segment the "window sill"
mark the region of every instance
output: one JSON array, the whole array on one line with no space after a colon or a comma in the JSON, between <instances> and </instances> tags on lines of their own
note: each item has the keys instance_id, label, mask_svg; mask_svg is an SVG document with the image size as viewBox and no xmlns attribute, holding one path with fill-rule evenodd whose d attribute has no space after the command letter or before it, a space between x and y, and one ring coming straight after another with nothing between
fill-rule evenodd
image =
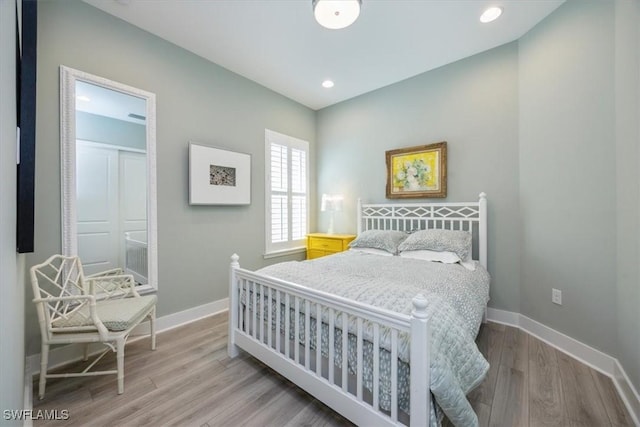
<instances>
[{"instance_id":1,"label":"window sill","mask_svg":"<svg viewBox=\"0 0 640 427\"><path fill-rule=\"evenodd\" d=\"M265 259L270 259L285 256L302 253L306 252L306 247L297 247L299 248L294 248L277 251L270 252L263 255L264 260Z\"/></svg>"}]
</instances>

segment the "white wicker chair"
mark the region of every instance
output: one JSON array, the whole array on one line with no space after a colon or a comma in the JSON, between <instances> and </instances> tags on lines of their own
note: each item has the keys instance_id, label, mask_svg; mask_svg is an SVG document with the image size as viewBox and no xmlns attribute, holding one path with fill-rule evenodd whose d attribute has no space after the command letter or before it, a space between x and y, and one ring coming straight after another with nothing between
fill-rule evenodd
<instances>
[{"instance_id":1,"label":"white wicker chair","mask_svg":"<svg viewBox=\"0 0 640 427\"><path fill-rule=\"evenodd\" d=\"M43 263L32 267L30 273L42 338L40 379L39 380L39 399L44 397L47 378L90 376L116 374L118 382L118 395L124 392L124 347L130 332L147 317L150 321L151 350L155 350L155 308L157 299L155 295L140 296L136 290L133 276L121 274L123 270L115 269L88 276L84 275L80 258L54 255ZM94 342L102 342L107 348L82 372L55 374L47 374L49 345L76 343L84 344L84 360L88 359L88 345ZM117 353L117 370L89 371L110 349Z\"/></svg>"}]
</instances>

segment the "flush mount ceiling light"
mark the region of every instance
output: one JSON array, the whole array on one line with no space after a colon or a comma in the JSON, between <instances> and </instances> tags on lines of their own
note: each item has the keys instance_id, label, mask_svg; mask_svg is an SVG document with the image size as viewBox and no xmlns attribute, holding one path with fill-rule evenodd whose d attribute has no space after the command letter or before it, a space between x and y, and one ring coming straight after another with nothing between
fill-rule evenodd
<instances>
[{"instance_id":1,"label":"flush mount ceiling light","mask_svg":"<svg viewBox=\"0 0 640 427\"><path fill-rule=\"evenodd\" d=\"M334 86L334 82L331 80L326 80L322 82L322 86L325 88L332 88Z\"/></svg>"},{"instance_id":2,"label":"flush mount ceiling light","mask_svg":"<svg viewBox=\"0 0 640 427\"><path fill-rule=\"evenodd\" d=\"M497 19L502 13L502 8L498 7L490 7L484 11L480 17L480 21L483 23L488 23L493 21Z\"/></svg>"},{"instance_id":3,"label":"flush mount ceiling light","mask_svg":"<svg viewBox=\"0 0 640 427\"><path fill-rule=\"evenodd\" d=\"M331 29L339 29L347 27L353 23L359 16L361 4L361 0L311 0L315 18L321 26Z\"/></svg>"}]
</instances>

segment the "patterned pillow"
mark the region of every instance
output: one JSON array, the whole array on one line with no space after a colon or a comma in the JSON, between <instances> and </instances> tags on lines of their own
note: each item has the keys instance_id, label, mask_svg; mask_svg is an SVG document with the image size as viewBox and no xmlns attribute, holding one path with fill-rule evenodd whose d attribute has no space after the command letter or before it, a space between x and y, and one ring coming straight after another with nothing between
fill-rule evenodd
<instances>
[{"instance_id":1,"label":"patterned pillow","mask_svg":"<svg viewBox=\"0 0 640 427\"><path fill-rule=\"evenodd\" d=\"M368 230L363 232L354 240L349 245L351 248L370 248L381 249L395 255L398 251L398 245L407 238L407 234L401 231L383 230Z\"/></svg>"},{"instance_id":2,"label":"patterned pillow","mask_svg":"<svg viewBox=\"0 0 640 427\"><path fill-rule=\"evenodd\" d=\"M456 253L461 260L465 260L469 257L472 237L470 233L466 231L443 230L433 229L423 230L413 233L399 245L398 249L400 252L410 250L418 250L447 251Z\"/></svg>"}]
</instances>

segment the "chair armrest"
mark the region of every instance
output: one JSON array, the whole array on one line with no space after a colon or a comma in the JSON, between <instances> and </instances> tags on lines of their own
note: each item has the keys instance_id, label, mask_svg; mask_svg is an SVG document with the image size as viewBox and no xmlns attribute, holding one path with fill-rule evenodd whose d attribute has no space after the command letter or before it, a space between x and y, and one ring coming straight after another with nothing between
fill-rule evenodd
<instances>
[{"instance_id":1,"label":"chair armrest","mask_svg":"<svg viewBox=\"0 0 640 427\"><path fill-rule=\"evenodd\" d=\"M135 288L135 281L132 274L111 274L113 275L99 276L89 276L85 277L91 295L97 295L104 294L107 299L112 299L126 297L132 295L136 297L140 296Z\"/></svg>"},{"instance_id":2,"label":"chair armrest","mask_svg":"<svg viewBox=\"0 0 640 427\"><path fill-rule=\"evenodd\" d=\"M105 276L109 276L122 275L124 272L122 268L118 267L111 269L85 276L86 279L103 277Z\"/></svg>"},{"instance_id":3,"label":"chair armrest","mask_svg":"<svg viewBox=\"0 0 640 427\"><path fill-rule=\"evenodd\" d=\"M45 298L35 298L31 301L35 303L45 303L50 306L48 309L53 312L60 314L57 303L55 307L49 304L55 302L76 301L87 300L89 308L89 315L102 340L106 340L108 332L102 321L98 318L96 307L96 297L93 295L77 295L73 296L63 296L55 297L53 296ZM74 308L74 310L84 304L82 303ZM51 329L51 324L49 324L47 328Z\"/></svg>"},{"instance_id":4,"label":"chair armrest","mask_svg":"<svg viewBox=\"0 0 640 427\"><path fill-rule=\"evenodd\" d=\"M34 298L32 301L35 303L47 302L66 301L81 300L86 299L91 302L95 303L96 299L94 295L78 295L74 296L65 296L55 297L53 296L45 298Z\"/></svg>"}]
</instances>

